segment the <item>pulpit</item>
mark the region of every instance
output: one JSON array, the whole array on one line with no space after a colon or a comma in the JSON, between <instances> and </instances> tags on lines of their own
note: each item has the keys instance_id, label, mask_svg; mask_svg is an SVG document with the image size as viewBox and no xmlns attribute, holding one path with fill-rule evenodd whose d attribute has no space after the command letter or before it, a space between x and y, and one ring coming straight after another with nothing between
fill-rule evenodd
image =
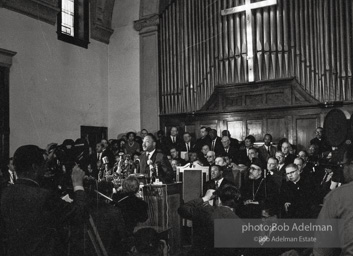
<instances>
[{"instance_id":1,"label":"pulpit","mask_svg":"<svg viewBox=\"0 0 353 256\"><path fill-rule=\"evenodd\" d=\"M192 165L188 164L181 167L177 167L176 178L177 181L182 182L182 198L184 202L186 202L194 199L203 196L203 183L209 180L209 166L203 166L196 164Z\"/></svg>"},{"instance_id":2,"label":"pulpit","mask_svg":"<svg viewBox=\"0 0 353 256\"><path fill-rule=\"evenodd\" d=\"M168 184L160 184L156 185L152 184L148 185L144 185L142 188L142 194L144 199L148 204L148 213L149 217L147 221L139 226L146 227L151 227L156 229L160 233L167 233L167 241L170 246L171 254L173 254L177 252L181 246L181 240L180 242L181 232L181 219L177 212L177 210L181 203L181 191L182 185L179 181L178 183Z\"/></svg>"}]
</instances>

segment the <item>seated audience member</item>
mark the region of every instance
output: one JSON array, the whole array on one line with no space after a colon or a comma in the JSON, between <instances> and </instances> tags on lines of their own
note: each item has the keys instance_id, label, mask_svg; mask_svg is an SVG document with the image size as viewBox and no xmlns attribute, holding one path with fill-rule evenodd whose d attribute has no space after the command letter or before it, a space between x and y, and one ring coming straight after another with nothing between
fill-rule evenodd
<instances>
[{"instance_id":1,"label":"seated audience member","mask_svg":"<svg viewBox=\"0 0 353 256\"><path fill-rule=\"evenodd\" d=\"M207 154L210 150L210 149L209 145L203 145L201 149L201 153L200 153L198 158L202 164L202 165L207 166L208 164L207 158Z\"/></svg>"},{"instance_id":2,"label":"seated audience member","mask_svg":"<svg viewBox=\"0 0 353 256\"><path fill-rule=\"evenodd\" d=\"M240 208L240 216L246 218L261 218L261 210L266 200L267 201L271 201L274 205L278 205L277 201L278 199L278 192L275 185L270 176L265 178L263 174L264 172L264 166L260 159L254 158L251 164L249 171L249 179L242 185L241 192L241 200L243 204Z\"/></svg>"},{"instance_id":3,"label":"seated audience member","mask_svg":"<svg viewBox=\"0 0 353 256\"><path fill-rule=\"evenodd\" d=\"M223 175L225 168L224 166L214 165L212 165L210 170L211 178L209 181L205 182L203 189L203 193L204 195L207 191L207 190L211 189L215 190L223 188L226 184L233 185L235 184L229 180L224 178Z\"/></svg>"},{"instance_id":4,"label":"seated audience member","mask_svg":"<svg viewBox=\"0 0 353 256\"><path fill-rule=\"evenodd\" d=\"M186 152L190 153L188 152L194 151L195 145L195 143L193 143L191 135L189 132L185 132L183 135L183 141L180 146L180 151Z\"/></svg>"},{"instance_id":5,"label":"seated audience member","mask_svg":"<svg viewBox=\"0 0 353 256\"><path fill-rule=\"evenodd\" d=\"M293 163L294 159L295 159L295 155L294 155L290 153L291 147L290 143L286 142L283 142L282 145L281 150L284 156L284 163L287 165L291 163Z\"/></svg>"},{"instance_id":6,"label":"seated audience member","mask_svg":"<svg viewBox=\"0 0 353 256\"><path fill-rule=\"evenodd\" d=\"M326 138L324 133L324 129L322 127L318 127L316 130L315 135L316 133L316 137L310 140L310 145L314 145L313 144L318 146L318 154L320 155L325 152L330 151L331 151L331 147L328 142Z\"/></svg>"},{"instance_id":7,"label":"seated audience member","mask_svg":"<svg viewBox=\"0 0 353 256\"><path fill-rule=\"evenodd\" d=\"M134 153L139 152L140 152L140 147L138 143L135 139L136 139L136 133L132 132L128 132L127 135L127 139L128 137L127 143L125 145L126 150L126 154L129 154L131 157Z\"/></svg>"},{"instance_id":8,"label":"seated audience member","mask_svg":"<svg viewBox=\"0 0 353 256\"><path fill-rule=\"evenodd\" d=\"M118 142L119 148L118 153L120 152L124 152L125 155L126 153L126 141L122 138L118 140Z\"/></svg>"},{"instance_id":9,"label":"seated audience member","mask_svg":"<svg viewBox=\"0 0 353 256\"><path fill-rule=\"evenodd\" d=\"M248 169L248 167L244 165L240 164L239 165L231 161L233 159L226 155L224 155L223 158L226 164L226 168L227 172L224 174L225 178L229 179L230 181L234 182L235 186L239 189L240 189L244 178L244 175L248 175L246 173Z\"/></svg>"},{"instance_id":10,"label":"seated audience member","mask_svg":"<svg viewBox=\"0 0 353 256\"><path fill-rule=\"evenodd\" d=\"M236 149L237 151L239 148L239 141L236 139L231 137L231 135L229 131L227 130L223 130L222 133L222 137L221 135L222 139L224 136L228 136L230 140L230 146Z\"/></svg>"},{"instance_id":11,"label":"seated audience member","mask_svg":"<svg viewBox=\"0 0 353 256\"><path fill-rule=\"evenodd\" d=\"M132 236L134 229L139 222L145 222L148 218L148 212L147 214L148 207L147 203L137 196L138 191L140 186L139 181L134 175L131 175L125 179L122 184L121 190L117 193L113 195L113 199L116 206L121 210L125 224L126 231L128 236Z\"/></svg>"},{"instance_id":12,"label":"seated audience member","mask_svg":"<svg viewBox=\"0 0 353 256\"><path fill-rule=\"evenodd\" d=\"M68 244L62 241L67 241L68 237L61 237L65 232L65 226L69 224L73 225L83 224L87 215L85 194L83 190L83 183L84 171L77 166L74 167L71 174L72 184L74 191L74 199L72 203L67 203L58 196L57 193L43 188L43 180L45 172L45 161L43 153L45 151L34 145L26 145L18 148L14 154L13 163L18 176L17 184L7 187L4 191L1 198L1 212L5 225L8 236L8 255L11 256L32 255L30 256L43 255L67 255Z\"/></svg>"},{"instance_id":13,"label":"seated audience member","mask_svg":"<svg viewBox=\"0 0 353 256\"><path fill-rule=\"evenodd\" d=\"M206 156L208 164L206 165L211 166L215 164L215 160L216 156L215 157L215 152L211 151L208 151L207 154L207 156Z\"/></svg>"},{"instance_id":14,"label":"seated audience member","mask_svg":"<svg viewBox=\"0 0 353 256\"><path fill-rule=\"evenodd\" d=\"M233 255L238 255L236 250L227 250L219 248L214 248L214 219L236 219L240 218L235 213L235 209L237 205L240 194L237 188L231 185L227 185L222 187L219 192L220 204L218 207L214 207L209 204L209 201L213 201L214 197L214 190L211 189L207 191L205 197L196 199L187 202L178 209L178 212L182 218L193 220L193 243L188 255L197 256Z\"/></svg>"},{"instance_id":15,"label":"seated audience member","mask_svg":"<svg viewBox=\"0 0 353 256\"><path fill-rule=\"evenodd\" d=\"M279 172L278 169L278 159L274 157L270 157L267 162L267 175L270 176L271 176L273 181L276 186L276 188L278 191L279 192L283 182L285 181L285 178L284 173Z\"/></svg>"},{"instance_id":16,"label":"seated audience member","mask_svg":"<svg viewBox=\"0 0 353 256\"><path fill-rule=\"evenodd\" d=\"M172 148L176 148L178 150L180 146L183 142L181 138L180 138L178 134L179 134L178 129L177 127L172 127L170 131L170 136L166 137L166 145L169 152Z\"/></svg>"},{"instance_id":17,"label":"seated audience member","mask_svg":"<svg viewBox=\"0 0 353 256\"><path fill-rule=\"evenodd\" d=\"M135 239L135 246L130 255L135 256L162 256L167 255L167 246L165 242L166 241L160 240L160 239L158 234L156 230L152 228L142 228L138 230L137 230L134 235Z\"/></svg>"},{"instance_id":18,"label":"seated audience member","mask_svg":"<svg viewBox=\"0 0 353 256\"><path fill-rule=\"evenodd\" d=\"M301 178L308 180L312 183L314 184L314 182L312 174L306 170L305 171L306 164L302 158L295 158L293 163L297 166L300 173Z\"/></svg>"},{"instance_id":19,"label":"seated audience member","mask_svg":"<svg viewBox=\"0 0 353 256\"><path fill-rule=\"evenodd\" d=\"M90 214L92 218L87 226L89 230L96 230L101 241L101 246L103 246L109 255L115 256L124 255L129 251L132 246L132 236L128 238L126 231L125 224L121 210L113 205L103 197L99 196L93 192L90 196L90 202L89 206ZM108 197L111 197L113 190L113 184L110 182L103 181L98 184L98 191ZM95 251L89 240L88 245L86 249L87 255L93 255ZM97 234L95 234L96 238Z\"/></svg>"},{"instance_id":20,"label":"seated audience member","mask_svg":"<svg viewBox=\"0 0 353 256\"><path fill-rule=\"evenodd\" d=\"M285 178L286 178L285 169L286 163L285 165L285 160L284 153L281 151L277 151L275 155L275 156L278 161L277 171L279 175L281 175Z\"/></svg>"},{"instance_id":21,"label":"seated audience member","mask_svg":"<svg viewBox=\"0 0 353 256\"><path fill-rule=\"evenodd\" d=\"M223 152L223 147L221 142L221 138L217 136L217 130L215 129L211 129L209 133L209 136L211 140L211 151L213 151L217 154L215 155L221 155Z\"/></svg>"},{"instance_id":22,"label":"seated audience member","mask_svg":"<svg viewBox=\"0 0 353 256\"><path fill-rule=\"evenodd\" d=\"M221 153L222 155L226 155L234 160L236 159L237 155L237 150L236 148L231 146L231 142L229 137L227 136L223 136L221 140L222 145L222 149Z\"/></svg>"},{"instance_id":23,"label":"seated audience member","mask_svg":"<svg viewBox=\"0 0 353 256\"><path fill-rule=\"evenodd\" d=\"M271 145L272 141L272 135L270 134L265 134L264 138L263 139L264 143L265 144L258 148L259 152L259 157L263 162L267 162L267 161L270 157L274 157L276 152L277 151L275 146Z\"/></svg>"},{"instance_id":24,"label":"seated audience member","mask_svg":"<svg viewBox=\"0 0 353 256\"><path fill-rule=\"evenodd\" d=\"M199 162L198 156L197 152L191 151L190 151L188 155L189 161L188 163L191 164L195 163L196 161L200 163L202 162ZM200 165L202 165L201 163Z\"/></svg>"},{"instance_id":25,"label":"seated audience member","mask_svg":"<svg viewBox=\"0 0 353 256\"><path fill-rule=\"evenodd\" d=\"M211 143L211 139L209 138L208 131L206 127L201 127L200 129L200 133L201 137L200 138L196 140L195 147L195 151L199 153L204 145L208 145L210 149Z\"/></svg>"},{"instance_id":26,"label":"seated audience member","mask_svg":"<svg viewBox=\"0 0 353 256\"><path fill-rule=\"evenodd\" d=\"M311 183L307 180L301 178L299 168L294 164L290 164L285 167L285 169L288 180L282 185L280 197L281 197L281 204L284 209L284 218L309 218L316 217L312 215L315 204L315 200L316 190L315 184Z\"/></svg>"},{"instance_id":27,"label":"seated audience member","mask_svg":"<svg viewBox=\"0 0 353 256\"><path fill-rule=\"evenodd\" d=\"M264 166L266 162L265 162L260 158L259 157L259 150L257 148L253 147L249 149L248 154L249 154L248 156L250 160L250 163L248 164L251 164L253 159L257 159L261 161L263 166Z\"/></svg>"},{"instance_id":28,"label":"seated audience member","mask_svg":"<svg viewBox=\"0 0 353 256\"><path fill-rule=\"evenodd\" d=\"M245 138L244 143L241 144L239 148L238 155L238 163L240 163L249 166L250 164L249 153L249 149L252 148L256 140L254 136L250 135Z\"/></svg>"},{"instance_id":29,"label":"seated audience member","mask_svg":"<svg viewBox=\"0 0 353 256\"><path fill-rule=\"evenodd\" d=\"M179 154L179 150L178 152L177 148L174 147L170 149L170 153L172 161L173 160L177 160L180 164L180 165L184 166L186 163L184 159L180 158Z\"/></svg>"}]
</instances>

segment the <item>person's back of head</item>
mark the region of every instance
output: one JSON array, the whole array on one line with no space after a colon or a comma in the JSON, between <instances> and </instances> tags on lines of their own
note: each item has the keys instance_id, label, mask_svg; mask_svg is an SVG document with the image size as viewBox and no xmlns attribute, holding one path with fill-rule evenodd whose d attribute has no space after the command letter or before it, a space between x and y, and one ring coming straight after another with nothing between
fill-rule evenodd
<instances>
[{"instance_id":1,"label":"person's back of head","mask_svg":"<svg viewBox=\"0 0 353 256\"><path fill-rule=\"evenodd\" d=\"M235 186L226 184L219 192L219 197L223 206L228 206L232 208L236 208L238 201L240 197L240 193L238 189Z\"/></svg>"},{"instance_id":2,"label":"person's back of head","mask_svg":"<svg viewBox=\"0 0 353 256\"><path fill-rule=\"evenodd\" d=\"M45 160L44 157L44 150L39 148L38 146L32 145L27 145L19 147L16 151L15 151L13 159L13 164L16 171L17 175L22 176L34 175L35 169L44 165Z\"/></svg>"}]
</instances>

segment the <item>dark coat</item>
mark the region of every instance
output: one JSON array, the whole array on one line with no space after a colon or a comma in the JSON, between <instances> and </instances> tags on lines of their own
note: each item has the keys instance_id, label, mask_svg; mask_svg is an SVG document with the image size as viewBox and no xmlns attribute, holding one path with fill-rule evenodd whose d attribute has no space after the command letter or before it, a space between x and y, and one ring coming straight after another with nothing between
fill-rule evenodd
<instances>
[{"instance_id":1,"label":"dark coat","mask_svg":"<svg viewBox=\"0 0 353 256\"><path fill-rule=\"evenodd\" d=\"M153 164L157 164L158 166L158 178L164 183L169 183L173 182L173 171L170 163L166 156L162 153L156 150L152 156L151 159ZM145 152L140 155L139 160L140 158L140 173L149 175L150 173L150 168L148 164L147 163L148 158L147 157L146 152Z\"/></svg>"},{"instance_id":2,"label":"dark coat","mask_svg":"<svg viewBox=\"0 0 353 256\"><path fill-rule=\"evenodd\" d=\"M215 145L213 149L213 141L211 141L211 145L210 150L215 152L217 156L221 155L224 151L222 141L221 143L221 138L219 137L217 137L213 140L215 140Z\"/></svg>"},{"instance_id":3,"label":"dark coat","mask_svg":"<svg viewBox=\"0 0 353 256\"><path fill-rule=\"evenodd\" d=\"M203 187L203 194L204 196L207 191L207 190L211 189L215 189L215 180L210 180L206 182L205 183ZM226 184L235 186L234 183L225 178L223 178L222 182L218 189L222 189Z\"/></svg>"},{"instance_id":4,"label":"dark coat","mask_svg":"<svg viewBox=\"0 0 353 256\"><path fill-rule=\"evenodd\" d=\"M207 255L223 255L220 249L214 248L214 219L240 219L231 209L222 206L218 207L213 207L207 203L204 203L202 199L196 199L183 204L178 210L179 215L183 218L189 219L193 221L193 244L191 249L188 255L198 255L202 256ZM238 255L233 253L229 255Z\"/></svg>"},{"instance_id":5,"label":"dark coat","mask_svg":"<svg viewBox=\"0 0 353 256\"><path fill-rule=\"evenodd\" d=\"M134 195L130 195L122 193L114 194L113 198L115 206L119 208L121 210L125 224L127 234L132 235L134 229L139 222L145 222L148 218L148 204L140 198L139 198Z\"/></svg>"},{"instance_id":6,"label":"dark coat","mask_svg":"<svg viewBox=\"0 0 353 256\"><path fill-rule=\"evenodd\" d=\"M168 150L169 151L171 150L169 149L176 148L178 150L179 150L181 145L183 142L183 141L180 137L176 136L176 138L175 142L173 142L171 136L167 136L165 139L165 143ZM168 153L169 155L169 152Z\"/></svg>"},{"instance_id":7,"label":"dark coat","mask_svg":"<svg viewBox=\"0 0 353 256\"><path fill-rule=\"evenodd\" d=\"M284 203L288 202L292 204L289 207L288 213L285 213L284 218L309 218L313 217L313 212L312 210L315 203L315 197L317 194L316 188L314 184L310 183L310 180L306 180L302 178L295 184L290 181L283 183L280 194L281 200L281 207L284 207Z\"/></svg>"},{"instance_id":8,"label":"dark coat","mask_svg":"<svg viewBox=\"0 0 353 256\"><path fill-rule=\"evenodd\" d=\"M275 154L277 150L275 146L270 145L269 149L269 153L268 151L265 146L266 145L262 145L262 146L258 148L259 153L259 157L262 161L267 162L267 160L271 157L275 157Z\"/></svg>"},{"instance_id":9,"label":"dark coat","mask_svg":"<svg viewBox=\"0 0 353 256\"><path fill-rule=\"evenodd\" d=\"M68 238L60 236L64 233L64 226L68 224L81 224L86 220L85 216L87 216L85 195L84 191L76 191L73 203L68 203L64 201L59 197L48 190L39 187L35 182L28 180L18 179L15 185L7 187L4 191L1 200L1 211L4 221L7 233L9 250L9 256L19 256L24 255L39 256L66 255L65 252L68 245L63 242Z\"/></svg>"}]
</instances>

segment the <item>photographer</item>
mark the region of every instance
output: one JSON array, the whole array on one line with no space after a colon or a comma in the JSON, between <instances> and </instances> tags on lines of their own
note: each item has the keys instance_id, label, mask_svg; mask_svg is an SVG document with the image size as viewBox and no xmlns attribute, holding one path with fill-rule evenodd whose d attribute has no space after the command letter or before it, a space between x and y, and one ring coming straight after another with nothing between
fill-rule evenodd
<instances>
[{"instance_id":1,"label":"photographer","mask_svg":"<svg viewBox=\"0 0 353 256\"><path fill-rule=\"evenodd\" d=\"M67 247L68 237L64 235L64 226L68 224L80 224L84 222L86 214L86 205L85 194L83 190L83 181L84 173L77 165L73 168L71 178L75 196L72 203L65 202L52 191L43 188L43 180L46 169L46 164L42 149L33 145L26 145L17 149L14 155L14 164L18 177L16 183L12 186L6 188L2 195L1 202L1 212L4 219L8 240L8 256L17 255L15 256L28 255L32 256L43 255L47 256L56 255L67 255L65 251Z\"/></svg>"}]
</instances>

